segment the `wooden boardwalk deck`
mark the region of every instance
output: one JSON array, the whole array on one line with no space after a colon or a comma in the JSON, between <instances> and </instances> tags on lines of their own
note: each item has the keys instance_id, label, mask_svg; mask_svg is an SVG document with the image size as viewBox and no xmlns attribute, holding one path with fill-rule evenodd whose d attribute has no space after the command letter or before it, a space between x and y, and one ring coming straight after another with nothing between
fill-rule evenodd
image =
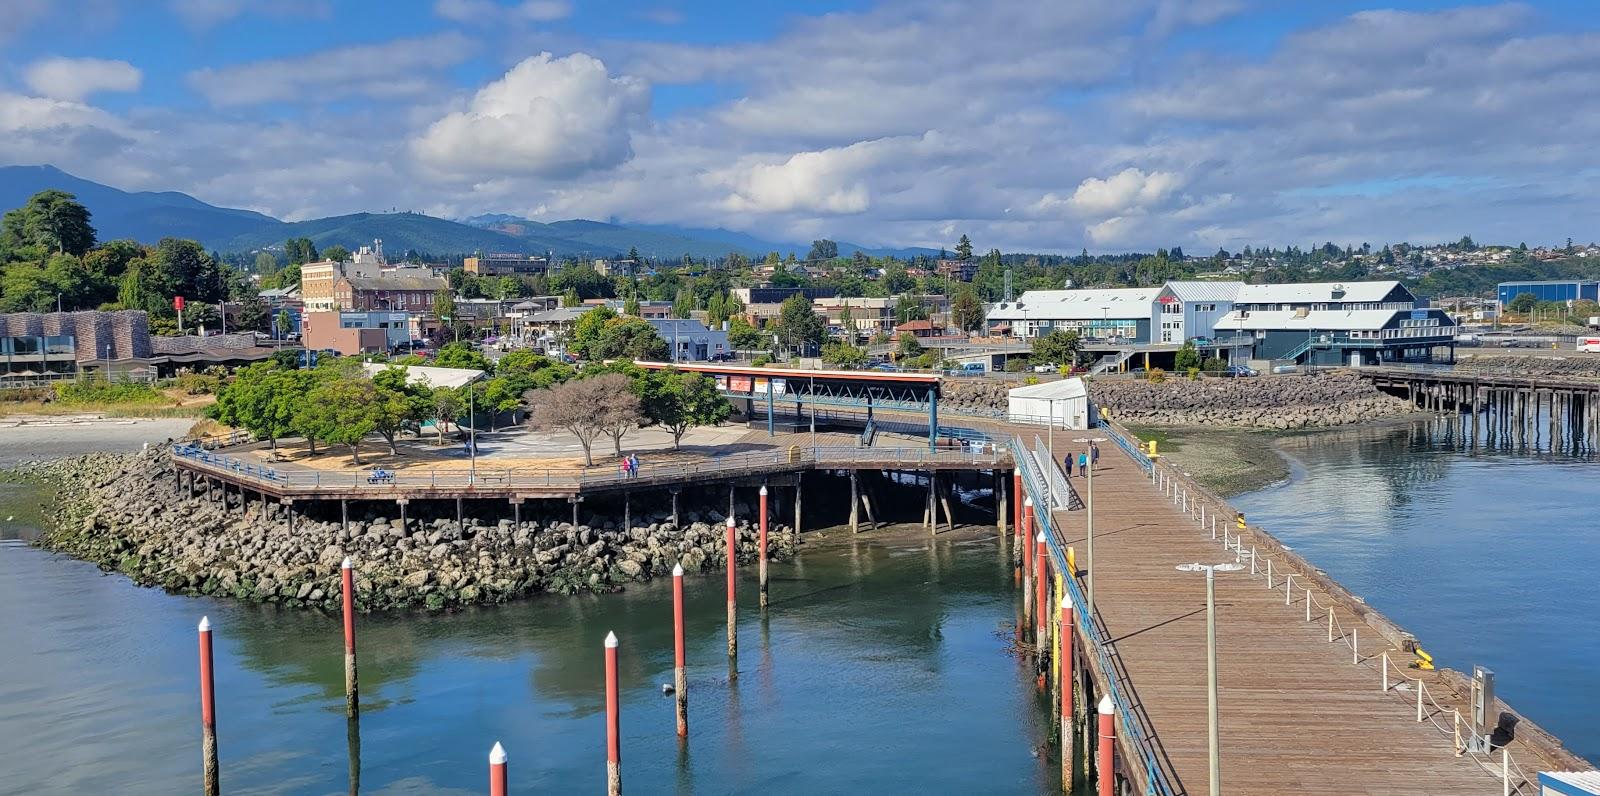
<instances>
[{"instance_id":1,"label":"wooden boardwalk deck","mask_svg":"<svg viewBox=\"0 0 1600 796\"><path fill-rule=\"evenodd\" d=\"M1452 742L1432 721L1416 722L1414 686L1384 692L1379 671L1384 649L1402 669L1413 657L1386 644L1380 635L1344 613L1339 616L1341 640L1354 625L1363 664L1354 664L1348 641L1327 642L1326 610L1318 608L1308 624L1297 586L1293 606L1286 606L1281 574L1271 590L1247 569L1217 575L1219 691L1223 793L1231 794L1499 794L1503 785L1470 756L1455 757ZM1155 733L1159 756L1178 793L1203 794L1207 789L1205 576L1175 571L1178 563L1234 561L1234 557L1151 483L1145 471L1114 445L1106 444L1095 480L1095 597L1102 630L1115 647L1136 714L1142 714ZM1055 513L1058 531L1076 548L1078 567L1085 568L1085 511ZM1452 727L1453 714L1438 715L1430 700L1425 712L1444 727ZM1538 761L1526 760L1522 769L1537 770ZM1083 493L1084 480L1074 477L1072 486Z\"/></svg>"}]
</instances>

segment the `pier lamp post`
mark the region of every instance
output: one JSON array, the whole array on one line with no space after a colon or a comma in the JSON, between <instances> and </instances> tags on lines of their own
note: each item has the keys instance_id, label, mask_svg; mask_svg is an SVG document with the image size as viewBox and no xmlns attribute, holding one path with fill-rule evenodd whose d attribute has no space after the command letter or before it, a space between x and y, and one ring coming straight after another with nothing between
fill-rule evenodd
<instances>
[{"instance_id":1,"label":"pier lamp post","mask_svg":"<svg viewBox=\"0 0 1600 796\"><path fill-rule=\"evenodd\" d=\"M1087 565L1085 608L1089 613L1089 626L1093 628L1094 606L1094 550L1093 473L1096 468L1092 453L1087 457L1088 467L1085 502L1086 506L1086 543ZM1079 444L1095 444L1106 441L1106 437L1079 437L1072 441Z\"/></svg>"},{"instance_id":2,"label":"pier lamp post","mask_svg":"<svg viewBox=\"0 0 1600 796\"><path fill-rule=\"evenodd\" d=\"M1206 576L1206 595L1208 700L1209 792L1211 796L1220 796L1219 729L1216 651L1216 632L1214 590L1215 573L1242 570L1242 564L1230 562L1210 565L1195 563L1177 565L1176 570L1187 572L1204 572Z\"/></svg>"}]
</instances>

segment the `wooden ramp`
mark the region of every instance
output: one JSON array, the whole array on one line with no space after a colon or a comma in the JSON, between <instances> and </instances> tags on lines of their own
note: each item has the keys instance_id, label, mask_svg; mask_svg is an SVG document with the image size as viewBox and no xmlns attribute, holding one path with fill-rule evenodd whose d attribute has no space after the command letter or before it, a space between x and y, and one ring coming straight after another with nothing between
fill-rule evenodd
<instances>
[{"instance_id":1,"label":"wooden ramp","mask_svg":"<svg viewBox=\"0 0 1600 796\"><path fill-rule=\"evenodd\" d=\"M1389 692L1381 684L1382 654L1403 669L1413 656L1390 647L1377 633L1341 613L1334 643L1328 643L1327 601L1314 602L1313 619L1307 623L1301 588L1294 586L1287 606L1281 572L1269 591L1263 574L1250 575L1247 540L1244 571L1216 575L1222 793L1279 796L1283 794L1433 794L1501 794L1497 754L1492 775L1481 758L1453 754L1453 713L1426 700L1425 721L1417 722L1414 681L1391 667ZM1109 442L1095 476L1095 598L1102 631L1115 649L1133 711L1144 718L1155 736L1152 745L1176 793L1206 794L1208 781L1205 602L1204 574L1175 571L1178 563L1235 561L1235 556L1149 481L1146 471ZM1075 550L1079 569L1086 569L1085 511L1055 512L1055 528ZM1361 662L1354 663L1349 639L1353 629ZM1085 493L1085 480L1074 477L1072 487Z\"/></svg>"}]
</instances>

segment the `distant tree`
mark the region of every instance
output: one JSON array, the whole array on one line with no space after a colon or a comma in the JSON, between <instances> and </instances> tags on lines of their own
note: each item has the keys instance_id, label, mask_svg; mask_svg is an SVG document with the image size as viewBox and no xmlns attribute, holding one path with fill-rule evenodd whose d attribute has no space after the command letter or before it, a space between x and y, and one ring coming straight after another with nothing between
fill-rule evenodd
<instances>
[{"instance_id":1,"label":"distant tree","mask_svg":"<svg viewBox=\"0 0 1600 796\"><path fill-rule=\"evenodd\" d=\"M901 333L898 338L897 353L900 358L917 357L923 353L923 347L915 336L908 333Z\"/></svg>"},{"instance_id":2,"label":"distant tree","mask_svg":"<svg viewBox=\"0 0 1600 796\"><path fill-rule=\"evenodd\" d=\"M370 410L370 416L375 430L388 444L391 455L398 455L397 436L405 430L418 430L421 421L427 417L431 408L431 391L424 386L410 383L404 368L391 366L373 376L371 380L375 388L375 394Z\"/></svg>"},{"instance_id":3,"label":"distant tree","mask_svg":"<svg viewBox=\"0 0 1600 796\"><path fill-rule=\"evenodd\" d=\"M820 345L826 333L826 322L815 313L810 300L801 293L790 297L781 304L778 325L781 338L790 346Z\"/></svg>"},{"instance_id":4,"label":"distant tree","mask_svg":"<svg viewBox=\"0 0 1600 796\"><path fill-rule=\"evenodd\" d=\"M971 240L966 234L962 234L955 248L957 259L964 261L969 261L972 259L973 247Z\"/></svg>"},{"instance_id":5,"label":"distant tree","mask_svg":"<svg viewBox=\"0 0 1600 796\"><path fill-rule=\"evenodd\" d=\"M607 323L618 317L616 312L607 307L601 306L583 313L574 324L570 348L588 360L597 358L592 352L593 347L597 345Z\"/></svg>"},{"instance_id":6,"label":"distant tree","mask_svg":"<svg viewBox=\"0 0 1600 796\"><path fill-rule=\"evenodd\" d=\"M752 350L765 348L767 338L742 317L735 316L730 320L729 329L729 342L731 347L736 350Z\"/></svg>"},{"instance_id":7,"label":"distant tree","mask_svg":"<svg viewBox=\"0 0 1600 796\"><path fill-rule=\"evenodd\" d=\"M290 238L285 244L286 256L290 265L301 265L305 263L318 261L318 252L310 238Z\"/></svg>"},{"instance_id":8,"label":"distant tree","mask_svg":"<svg viewBox=\"0 0 1600 796\"><path fill-rule=\"evenodd\" d=\"M263 251L258 252L254 260L254 270L259 274L263 276L277 272L279 268L277 259L270 253Z\"/></svg>"},{"instance_id":9,"label":"distant tree","mask_svg":"<svg viewBox=\"0 0 1600 796\"><path fill-rule=\"evenodd\" d=\"M236 310L231 313L233 319L230 328L241 331L245 330L263 332L268 331L271 320L271 311L266 302L258 298L249 298L239 303Z\"/></svg>"},{"instance_id":10,"label":"distant tree","mask_svg":"<svg viewBox=\"0 0 1600 796\"><path fill-rule=\"evenodd\" d=\"M446 344L439 349L434 361L438 367L475 369L487 371L491 371L493 367L484 356L469 343L461 341Z\"/></svg>"},{"instance_id":11,"label":"distant tree","mask_svg":"<svg viewBox=\"0 0 1600 796\"><path fill-rule=\"evenodd\" d=\"M165 238L160 240L148 258L147 286L153 288L164 305L169 307L172 296L183 296L190 301L214 303L227 296L227 283L221 265L194 240Z\"/></svg>"},{"instance_id":12,"label":"distant tree","mask_svg":"<svg viewBox=\"0 0 1600 796\"><path fill-rule=\"evenodd\" d=\"M921 300L909 295L901 294L896 301L895 313L897 323L901 324L914 320L925 320L927 316L926 309Z\"/></svg>"},{"instance_id":13,"label":"distant tree","mask_svg":"<svg viewBox=\"0 0 1600 796\"><path fill-rule=\"evenodd\" d=\"M1214 356L1205 359L1201 366L1202 370L1209 373L1219 373L1227 369L1227 362L1219 357Z\"/></svg>"},{"instance_id":14,"label":"distant tree","mask_svg":"<svg viewBox=\"0 0 1600 796\"><path fill-rule=\"evenodd\" d=\"M296 413L294 426L304 435L331 445L342 444L350 449L353 464L361 466L359 444L377 428L375 409L379 402L378 392L371 380L357 376L338 375L321 381L310 392Z\"/></svg>"},{"instance_id":15,"label":"distant tree","mask_svg":"<svg viewBox=\"0 0 1600 796\"><path fill-rule=\"evenodd\" d=\"M896 261L888 265L884 270L882 280L887 295L897 295L913 288L916 281L908 274L903 263Z\"/></svg>"},{"instance_id":16,"label":"distant tree","mask_svg":"<svg viewBox=\"0 0 1600 796\"><path fill-rule=\"evenodd\" d=\"M1525 292L1517 295L1507 304L1507 309L1518 314L1525 314L1534 310L1538 303L1537 297L1532 292Z\"/></svg>"},{"instance_id":17,"label":"distant tree","mask_svg":"<svg viewBox=\"0 0 1600 796\"><path fill-rule=\"evenodd\" d=\"M1075 364L1080 347L1080 338L1076 331L1056 329L1045 335L1034 338L1032 346L1032 357L1036 363L1053 363L1064 366Z\"/></svg>"},{"instance_id":18,"label":"distant tree","mask_svg":"<svg viewBox=\"0 0 1600 796\"><path fill-rule=\"evenodd\" d=\"M624 301L623 314L635 317L641 317L641 305L636 293L633 293Z\"/></svg>"},{"instance_id":19,"label":"distant tree","mask_svg":"<svg viewBox=\"0 0 1600 796\"><path fill-rule=\"evenodd\" d=\"M642 319L635 317L613 318L605 324L597 341L590 346L588 356L592 359L604 359L623 358L637 360L663 360L671 355L668 343L664 340L654 326Z\"/></svg>"},{"instance_id":20,"label":"distant tree","mask_svg":"<svg viewBox=\"0 0 1600 796\"><path fill-rule=\"evenodd\" d=\"M951 301L951 316L952 320L960 330L969 332L977 329L983 324L983 306L972 287L968 285L957 290Z\"/></svg>"},{"instance_id":21,"label":"distant tree","mask_svg":"<svg viewBox=\"0 0 1600 796\"><path fill-rule=\"evenodd\" d=\"M598 273L592 265L585 264L564 269L549 280L551 289L564 293L570 290L576 293L581 299L609 298L614 297L616 284L609 278Z\"/></svg>"},{"instance_id":22,"label":"distant tree","mask_svg":"<svg viewBox=\"0 0 1600 796\"><path fill-rule=\"evenodd\" d=\"M854 344L856 337L856 325L853 312L849 304L845 303L840 309L840 319L841 335L845 343Z\"/></svg>"},{"instance_id":23,"label":"distant tree","mask_svg":"<svg viewBox=\"0 0 1600 796\"><path fill-rule=\"evenodd\" d=\"M295 432L294 420L296 413L304 403L312 385L310 374L285 368L274 361L249 365L237 371L234 378L218 391L216 403L206 410L209 417L227 425L248 430L257 438L268 440L272 454L276 456L278 439Z\"/></svg>"},{"instance_id":24,"label":"distant tree","mask_svg":"<svg viewBox=\"0 0 1600 796\"><path fill-rule=\"evenodd\" d=\"M441 289L434 294L432 304L432 311L435 317L444 323L450 323L455 316L455 302L453 294L448 289Z\"/></svg>"},{"instance_id":25,"label":"distant tree","mask_svg":"<svg viewBox=\"0 0 1600 796\"><path fill-rule=\"evenodd\" d=\"M824 346L822 352L822 360L827 363L836 365L848 369L859 369L867 363L867 355L866 351L849 343L831 342Z\"/></svg>"},{"instance_id":26,"label":"distant tree","mask_svg":"<svg viewBox=\"0 0 1600 796\"><path fill-rule=\"evenodd\" d=\"M93 247L96 241L96 233L90 222L90 212L70 193L52 189L35 193L23 207L7 212L0 220L0 249L13 249L23 246L35 246L44 251L81 257Z\"/></svg>"},{"instance_id":27,"label":"distant tree","mask_svg":"<svg viewBox=\"0 0 1600 796\"><path fill-rule=\"evenodd\" d=\"M351 257L350 251L345 247L341 245L333 245L326 248L322 251L322 258L326 260L340 263L350 261Z\"/></svg>"},{"instance_id":28,"label":"distant tree","mask_svg":"<svg viewBox=\"0 0 1600 796\"><path fill-rule=\"evenodd\" d=\"M612 438L614 445L614 452L618 457L622 455L621 442L624 437L648 421L644 413L642 400L637 393L634 380L618 372L594 377L592 381L598 382L608 395L604 403L595 408L603 433Z\"/></svg>"},{"instance_id":29,"label":"distant tree","mask_svg":"<svg viewBox=\"0 0 1600 796\"><path fill-rule=\"evenodd\" d=\"M832 260L838 257L839 253L837 242L827 239L814 240L806 257L807 261L821 261Z\"/></svg>"},{"instance_id":30,"label":"distant tree","mask_svg":"<svg viewBox=\"0 0 1600 796\"><path fill-rule=\"evenodd\" d=\"M583 306L583 302L579 294L575 288L570 288L562 295L562 307L570 308Z\"/></svg>"},{"instance_id":31,"label":"distant tree","mask_svg":"<svg viewBox=\"0 0 1600 796\"><path fill-rule=\"evenodd\" d=\"M731 408L726 399L717 392L715 382L703 374L683 372L670 368L665 370L651 371L642 378L641 391L644 411L649 420L666 428L673 436L674 449L679 448L682 436L692 427L718 424L729 416Z\"/></svg>"},{"instance_id":32,"label":"distant tree","mask_svg":"<svg viewBox=\"0 0 1600 796\"><path fill-rule=\"evenodd\" d=\"M444 442L445 426L458 420L466 410L467 404L460 390L445 386L432 387L429 396L429 402L427 419L432 422L437 433L438 444L442 446Z\"/></svg>"},{"instance_id":33,"label":"distant tree","mask_svg":"<svg viewBox=\"0 0 1600 796\"><path fill-rule=\"evenodd\" d=\"M695 297L693 291L690 287L680 287L676 295L672 309L673 317L680 319L686 319L690 318L695 307Z\"/></svg>"},{"instance_id":34,"label":"distant tree","mask_svg":"<svg viewBox=\"0 0 1600 796\"><path fill-rule=\"evenodd\" d=\"M640 256L636 247L631 246L627 254L627 259L637 265L640 261Z\"/></svg>"}]
</instances>

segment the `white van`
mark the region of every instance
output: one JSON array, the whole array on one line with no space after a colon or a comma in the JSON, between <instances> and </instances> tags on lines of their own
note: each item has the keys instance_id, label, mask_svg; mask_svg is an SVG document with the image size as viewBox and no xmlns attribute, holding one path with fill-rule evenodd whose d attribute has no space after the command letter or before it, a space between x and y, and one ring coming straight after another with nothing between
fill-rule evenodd
<instances>
[{"instance_id":1,"label":"white van","mask_svg":"<svg viewBox=\"0 0 1600 796\"><path fill-rule=\"evenodd\" d=\"M1583 352L1600 353L1600 337L1579 337L1577 340L1576 351Z\"/></svg>"}]
</instances>

